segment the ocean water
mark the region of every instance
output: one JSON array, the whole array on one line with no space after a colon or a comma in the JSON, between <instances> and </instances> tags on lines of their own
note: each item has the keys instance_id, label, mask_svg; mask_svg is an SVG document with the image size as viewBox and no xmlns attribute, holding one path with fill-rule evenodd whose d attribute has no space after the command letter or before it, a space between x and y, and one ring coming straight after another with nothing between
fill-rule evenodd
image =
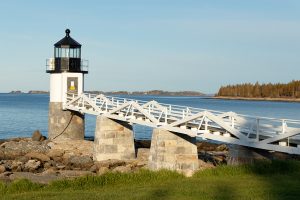
<instances>
[{"instance_id":1,"label":"ocean water","mask_svg":"<svg viewBox=\"0 0 300 200\"><path fill-rule=\"evenodd\" d=\"M40 130L42 134L47 136L48 118L48 111L49 95L41 94L6 94L2 93L0 96L0 139L18 137L30 137L34 130ZM151 100L155 100L161 103L171 104L194 107L213 110L226 111L232 111L241 114L258 116L300 120L300 103L288 102L255 101L230 100L212 99L200 97L172 97L150 96L125 96L119 95L118 97L128 98L147 101ZM139 139L148 139L151 137L152 129L147 127L135 125L134 128L135 137ZM90 137L94 135L96 116L86 115L86 136Z\"/></svg>"}]
</instances>

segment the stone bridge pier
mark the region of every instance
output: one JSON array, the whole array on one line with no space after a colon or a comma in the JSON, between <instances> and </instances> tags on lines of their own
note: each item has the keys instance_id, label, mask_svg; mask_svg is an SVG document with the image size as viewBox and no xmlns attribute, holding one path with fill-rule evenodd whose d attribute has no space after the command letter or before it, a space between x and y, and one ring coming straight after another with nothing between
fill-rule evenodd
<instances>
[{"instance_id":1,"label":"stone bridge pier","mask_svg":"<svg viewBox=\"0 0 300 200\"><path fill-rule=\"evenodd\" d=\"M198 155L196 143L196 137L193 138L186 135L171 132L160 128L153 129L150 152L148 167L153 170L166 169L175 170L184 174L190 176L199 168Z\"/></svg>"},{"instance_id":2,"label":"stone bridge pier","mask_svg":"<svg viewBox=\"0 0 300 200\"><path fill-rule=\"evenodd\" d=\"M128 123L110 119L104 116L98 116L96 122L95 136L94 147L94 160L99 161L111 159L125 160L130 159L134 159L135 155L134 138L132 125Z\"/></svg>"}]
</instances>

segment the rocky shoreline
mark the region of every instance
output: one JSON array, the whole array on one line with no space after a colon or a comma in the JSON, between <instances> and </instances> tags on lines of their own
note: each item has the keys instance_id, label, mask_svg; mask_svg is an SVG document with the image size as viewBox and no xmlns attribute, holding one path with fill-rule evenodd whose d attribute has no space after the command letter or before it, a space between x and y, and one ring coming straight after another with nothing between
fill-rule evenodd
<instances>
[{"instance_id":1,"label":"rocky shoreline","mask_svg":"<svg viewBox=\"0 0 300 200\"><path fill-rule=\"evenodd\" d=\"M150 141L135 141L137 159L131 160L115 160L93 161L93 141L81 140L56 140L52 141L47 139L37 131L33 134L32 138L17 138L0 141L0 181L10 182L21 178L25 178L35 182L46 184L53 180L66 179L72 178L85 175L101 175L108 172L112 172L129 173L134 172L140 169L147 169L148 157L149 155ZM200 169L212 168L217 165L226 163L226 158L228 154L228 149L226 145L211 144L204 142L197 142Z\"/></svg>"}]
</instances>

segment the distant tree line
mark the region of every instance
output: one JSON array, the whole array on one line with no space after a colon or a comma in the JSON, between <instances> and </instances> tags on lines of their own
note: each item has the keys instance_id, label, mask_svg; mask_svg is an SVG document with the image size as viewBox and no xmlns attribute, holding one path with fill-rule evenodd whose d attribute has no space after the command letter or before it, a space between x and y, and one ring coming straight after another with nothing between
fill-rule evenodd
<instances>
[{"instance_id":1,"label":"distant tree line","mask_svg":"<svg viewBox=\"0 0 300 200\"><path fill-rule=\"evenodd\" d=\"M232 85L222 86L219 90L216 96L235 97L257 98L300 98L300 81L298 80L294 80L286 84L278 83L274 84L270 83L266 84L261 84L257 82L254 84L248 83Z\"/></svg>"}]
</instances>

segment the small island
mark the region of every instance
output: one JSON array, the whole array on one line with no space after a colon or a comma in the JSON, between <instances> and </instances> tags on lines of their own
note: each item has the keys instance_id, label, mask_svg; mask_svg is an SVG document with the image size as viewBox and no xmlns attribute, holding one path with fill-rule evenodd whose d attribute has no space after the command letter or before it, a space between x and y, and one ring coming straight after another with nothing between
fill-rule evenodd
<instances>
[{"instance_id":1,"label":"small island","mask_svg":"<svg viewBox=\"0 0 300 200\"><path fill-rule=\"evenodd\" d=\"M27 92L28 93L18 90L14 90L8 93L11 94L49 94L49 91L35 90L31 90Z\"/></svg>"},{"instance_id":2,"label":"small island","mask_svg":"<svg viewBox=\"0 0 300 200\"><path fill-rule=\"evenodd\" d=\"M22 94L23 92L19 90L15 90L8 93L12 94Z\"/></svg>"},{"instance_id":3,"label":"small island","mask_svg":"<svg viewBox=\"0 0 300 200\"><path fill-rule=\"evenodd\" d=\"M266 84L261 84L257 82L254 84L248 83L232 85L222 86L217 93L214 98L221 99L226 99L249 100L256 100L279 101L300 102L300 80L294 80L286 84L282 83L278 83L274 84L270 83Z\"/></svg>"},{"instance_id":4,"label":"small island","mask_svg":"<svg viewBox=\"0 0 300 200\"><path fill-rule=\"evenodd\" d=\"M29 93L27 94L49 94L49 91L33 90L31 90L27 92Z\"/></svg>"}]
</instances>

